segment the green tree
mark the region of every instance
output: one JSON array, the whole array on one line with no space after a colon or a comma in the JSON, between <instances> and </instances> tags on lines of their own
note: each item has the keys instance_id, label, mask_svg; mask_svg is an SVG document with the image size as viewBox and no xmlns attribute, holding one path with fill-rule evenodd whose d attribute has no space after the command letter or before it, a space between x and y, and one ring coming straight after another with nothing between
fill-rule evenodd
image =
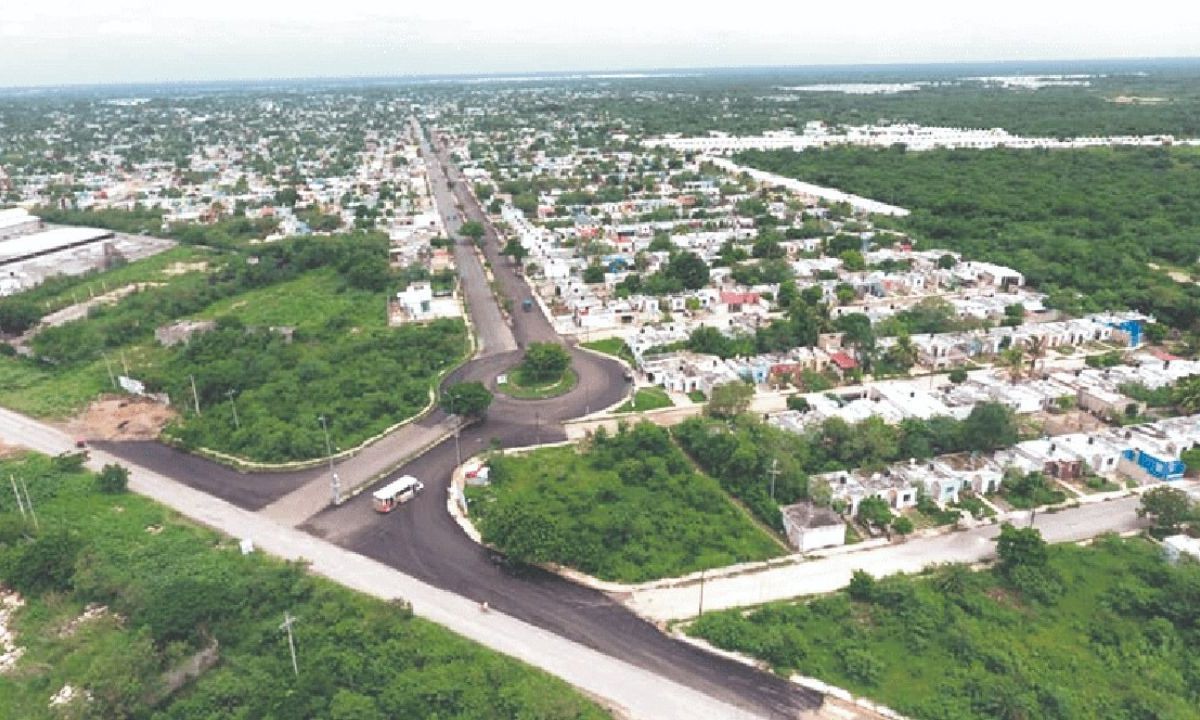
<instances>
[{"instance_id":1,"label":"green tree","mask_svg":"<svg viewBox=\"0 0 1200 720\"><path fill-rule=\"evenodd\" d=\"M47 591L65 592L71 588L76 561L83 546L79 539L63 530L53 530L43 534L8 556L4 567L0 568L0 575L10 587L28 595L38 595Z\"/></svg>"},{"instance_id":2,"label":"green tree","mask_svg":"<svg viewBox=\"0 0 1200 720\"><path fill-rule=\"evenodd\" d=\"M1190 498L1184 490L1161 484L1143 494L1137 511L1138 517L1150 517L1155 534L1165 535L1178 532L1181 526L1196 515Z\"/></svg>"},{"instance_id":3,"label":"green tree","mask_svg":"<svg viewBox=\"0 0 1200 720\"><path fill-rule=\"evenodd\" d=\"M37 304L23 298L18 297L0 300L0 333L19 335L35 325L41 317L41 312Z\"/></svg>"},{"instance_id":4,"label":"green tree","mask_svg":"<svg viewBox=\"0 0 1200 720\"><path fill-rule=\"evenodd\" d=\"M843 269L849 272L860 272L866 270L866 262L862 253L858 250L851 249L843 252L837 255L842 262Z\"/></svg>"},{"instance_id":5,"label":"green tree","mask_svg":"<svg viewBox=\"0 0 1200 720\"><path fill-rule=\"evenodd\" d=\"M583 281L587 284L598 284L604 282L605 276L605 269L601 264L594 262L587 266L583 274Z\"/></svg>"},{"instance_id":6,"label":"green tree","mask_svg":"<svg viewBox=\"0 0 1200 720\"><path fill-rule=\"evenodd\" d=\"M975 405L961 426L961 439L967 449L985 452L990 452L1016 444L1019 438L1015 417L1011 409L999 403L989 402Z\"/></svg>"},{"instance_id":7,"label":"green tree","mask_svg":"<svg viewBox=\"0 0 1200 720\"><path fill-rule=\"evenodd\" d=\"M870 574L863 570L859 569L853 571L850 582L847 587L847 593L851 599L860 602L872 602L875 598L876 589L878 584L877 580Z\"/></svg>"},{"instance_id":8,"label":"green tree","mask_svg":"<svg viewBox=\"0 0 1200 720\"><path fill-rule=\"evenodd\" d=\"M1010 380L1014 384L1024 376L1025 366L1025 352L1022 347L1013 345L1001 352L999 365L1007 369Z\"/></svg>"},{"instance_id":9,"label":"green tree","mask_svg":"<svg viewBox=\"0 0 1200 720\"><path fill-rule=\"evenodd\" d=\"M906 516L898 515L891 521L891 529L899 535L904 536L911 534L915 528L912 520Z\"/></svg>"},{"instance_id":10,"label":"green tree","mask_svg":"<svg viewBox=\"0 0 1200 720\"><path fill-rule=\"evenodd\" d=\"M754 386L740 381L732 381L712 387L711 395L706 408L706 413L711 416L721 418L732 418L745 412L749 407L753 399L755 392Z\"/></svg>"},{"instance_id":11,"label":"green tree","mask_svg":"<svg viewBox=\"0 0 1200 720\"><path fill-rule=\"evenodd\" d=\"M705 287L708 283L710 275L708 264L696 254L691 252L682 252L671 258L667 265L665 272L668 277L678 280L685 289L695 290Z\"/></svg>"},{"instance_id":12,"label":"green tree","mask_svg":"<svg viewBox=\"0 0 1200 720\"><path fill-rule=\"evenodd\" d=\"M960 384L966 381L968 377L966 369L962 368L954 368L949 372L948 379L955 384Z\"/></svg>"},{"instance_id":13,"label":"green tree","mask_svg":"<svg viewBox=\"0 0 1200 720\"><path fill-rule=\"evenodd\" d=\"M559 380L570 365L570 356L564 347L556 343L531 343L527 349L520 370L523 381L534 383L547 383Z\"/></svg>"},{"instance_id":14,"label":"green tree","mask_svg":"<svg viewBox=\"0 0 1200 720\"><path fill-rule=\"evenodd\" d=\"M129 474L128 469L118 464L107 464L102 469L100 473L96 475L96 485L100 492L108 494L117 494L125 492L128 486Z\"/></svg>"},{"instance_id":15,"label":"green tree","mask_svg":"<svg viewBox=\"0 0 1200 720\"><path fill-rule=\"evenodd\" d=\"M1194 414L1200 411L1200 375L1192 375L1178 381L1175 385L1172 395L1174 404L1185 413Z\"/></svg>"},{"instance_id":16,"label":"green tree","mask_svg":"<svg viewBox=\"0 0 1200 720\"><path fill-rule=\"evenodd\" d=\"M485 229L482 223L474 220L469 220L460 225L459 233L475 242L479 241L485 233Z\"/></svg>"},{"instance_id":17,"label":"green tree","mask_svg":"<svg viewBox=\"0 0 1200 720\"><path fill-rule=\"evenodd\" d=\"M502 251L502 254L511 258L514 263L520 263L524 258L528 256L528 251L518 239L514 238L510 238L506 243Z\"/></svg>"},{"instance_id":18,"label":"green tree","mask_svg":"<svg viewBox=\"0 0 1200 720\"><path fill-rule=\"evenodd\" d=\"M460 382L450 386L443 392L440 402L441 407L449 414L461 416L472 419L477 419L484 416L493 400L493 394L480 382L476 381Z\"/></svg>"},{"instance_id":19,"label":"green tree","mask_svg":"<svg viewBox=\"0 0 1200 720\"><path fill-rule=\"evenodd\" d=\"M1018 528L1009 523L1003 523L997 543L997 550L1000 568L1005 574L1010 574L1019 568L1044 569L1048 562L1048 551L1047 544L1036 528Z\"/></svg>"},{"instance_id":20,"label":"green tree","mask_svg":"<svg viewBox=\"0 0 1200 720\"><path fill-rule=\"evenodd\" d=\"M860 501L857 512L858 519L868 525L882 530L890 525L894 516L886 501L878 497L869 497Z\"/></svg>"}]
</instances>

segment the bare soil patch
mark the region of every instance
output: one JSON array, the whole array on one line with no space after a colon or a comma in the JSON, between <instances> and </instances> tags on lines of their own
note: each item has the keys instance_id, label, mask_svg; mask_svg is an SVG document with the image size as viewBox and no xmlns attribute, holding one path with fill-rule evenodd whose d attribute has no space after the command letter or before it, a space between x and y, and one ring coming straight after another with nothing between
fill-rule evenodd
<instances>
[{"instance_id":1,"label":"bare soil patch","mask_svg":"<svg viewBox=\"0 0 1200 720\"><path fill-rule=\"evenodd\" d=\"M174 276L196 271L204 271L208 269L209 265L207 261L200 261L191 263L177 262L163 269L162 274L168 276Z\"/></svg>"},{"instance_id":2,"label":"bare soil patch","mask_svg":"<svg viewBox=\"0 0 1200 720\"><path fill-rule=\"evenodd\" d=\"M145 398L122 396L107 396L92 403L82 414L71 421L68 426L72 434L89 439L115 441L146 440L156 439L163 428L177 417L177 413L169 407Z\"/></svg>"}]
</instances>

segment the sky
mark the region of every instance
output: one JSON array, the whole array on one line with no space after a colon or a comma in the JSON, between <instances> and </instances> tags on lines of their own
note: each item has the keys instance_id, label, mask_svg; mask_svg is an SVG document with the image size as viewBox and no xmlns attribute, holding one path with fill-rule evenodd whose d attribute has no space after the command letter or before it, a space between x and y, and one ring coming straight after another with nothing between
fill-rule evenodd
<instances>
[{"instance_id":1,"label":"sky","mask_svg":"<svg viewBox=\"0 0 1200 720\"><path fill-rule=\"evenodd\" d=\"M412 0L207 0L201 2L174 0L5 0L0 3L0 87L310 77L380 76L796 65L1167 57L1200 56L1200 2L1189 0L1141 0L1135 4L1066 0L1009 0L1002 2L891 0L886 2L799 0L712 2L523 0L416 3Z\"/></svg>"}]
</instances>

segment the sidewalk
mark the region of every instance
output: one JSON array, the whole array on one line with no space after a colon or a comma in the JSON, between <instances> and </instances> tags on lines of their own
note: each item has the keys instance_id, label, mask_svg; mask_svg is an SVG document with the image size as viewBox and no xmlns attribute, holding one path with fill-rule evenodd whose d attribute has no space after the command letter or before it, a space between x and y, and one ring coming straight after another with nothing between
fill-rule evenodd
<instances>
[{"instance_id":1,"label":"sidewalk","mask_svg":"<svg viewBox=\"0 0 1200 720\"><path fill-rule=\"evenodd\" d=\"M964 531L913 539L900 543L748 572L705 579L703 583L703 607L706 611L748 606L808 595L832 592L846 586L855 570L864 570L877 577L903 572L912 573L939 563L975 563L993 558L1000 524L988 524ZM1135 515L1141 497L1134 495L1109 500L1085 503L1073 508L1036 513L1035 525L1049 543L1074 542L1108 532L1126 532L1144 527L1145 523ZM701 582L691 581L667 587L635 589L625 604L640 615L654 622L694 617L700 606ZM1007 520L1019 526L1028 524L1029 512L1014 512Z\"/></svg>"},{"instance_id":2,"label":"sidewalk","mask_svg":"<svg viewBox=\"0 0 1200 720\"><path fill-rule=\"evenodd\" d=\"M393 470L423 450L436 443L452 432L456 424L454 420L448 417L436 423L430 417L410 424L370 445L357 454L333 466L342 482L341 490L343 498L348 498L356 490ZM260 511L270 519L291 527L297 527L328 506L332 498L331 477L325 471L304 485L266 506Z\"/></svg>"},{"instance_id":3,"label":"sidewalk","mask_svg":"<svg viewBox=\"0 0 1200 720\"><path fill-rule=\"evenodd\" d=\"M544 670L609 703L630 717L648 720L691 720L698 718L749 720L757 716L695 690L496 611L481 613L476 601L436 588L389 567L252 512L237 507L137 466L122 462L131 470L130 488L202 524L236 538L249 538L263 551L282 558L307 562L310 571L350 588L386 600L401 598L410 602L416 615L444 626L475 642ZM73 439L57 429L0 408L0 439L52 455L74 450ZM118 459L93 448L88 466L95 470Z\"/></svg>"}]
</instances>

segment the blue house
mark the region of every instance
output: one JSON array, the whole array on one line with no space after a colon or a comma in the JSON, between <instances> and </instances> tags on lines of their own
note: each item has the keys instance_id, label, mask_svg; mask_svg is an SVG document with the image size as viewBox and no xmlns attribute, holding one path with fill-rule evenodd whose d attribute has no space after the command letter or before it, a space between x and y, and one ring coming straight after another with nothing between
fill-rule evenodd
<instances>
[{"instance_id":1,"label":"blue house","mask_svg":"<svg viewBox=\"0 0 1200 720\"><path fill-rule=\"evenodd\" d=\"M1143 332L1142 321L1139 319L1124 319L1117 321L1111 321L1105 322L1106 325L1121 331L1128 335L1130 339L1130 347L1135 347L1141 344Z\"/></svg>"},{"instance_id":2,"label":"blue house","mask_svg":"<svg viewBox=\"0 0 1200 720\"><path fill-rule=\"evenodd\" d=\"M1163 481L1176 480L1182 478L1186 469L1184 462L1180 458L1163 457L1166 453L1155 454L1139 448L1130 448L1122 451L1122 457L1125 464L1124 471L1131 476L1140 479Z\"/></svg>"}]
</instances>

